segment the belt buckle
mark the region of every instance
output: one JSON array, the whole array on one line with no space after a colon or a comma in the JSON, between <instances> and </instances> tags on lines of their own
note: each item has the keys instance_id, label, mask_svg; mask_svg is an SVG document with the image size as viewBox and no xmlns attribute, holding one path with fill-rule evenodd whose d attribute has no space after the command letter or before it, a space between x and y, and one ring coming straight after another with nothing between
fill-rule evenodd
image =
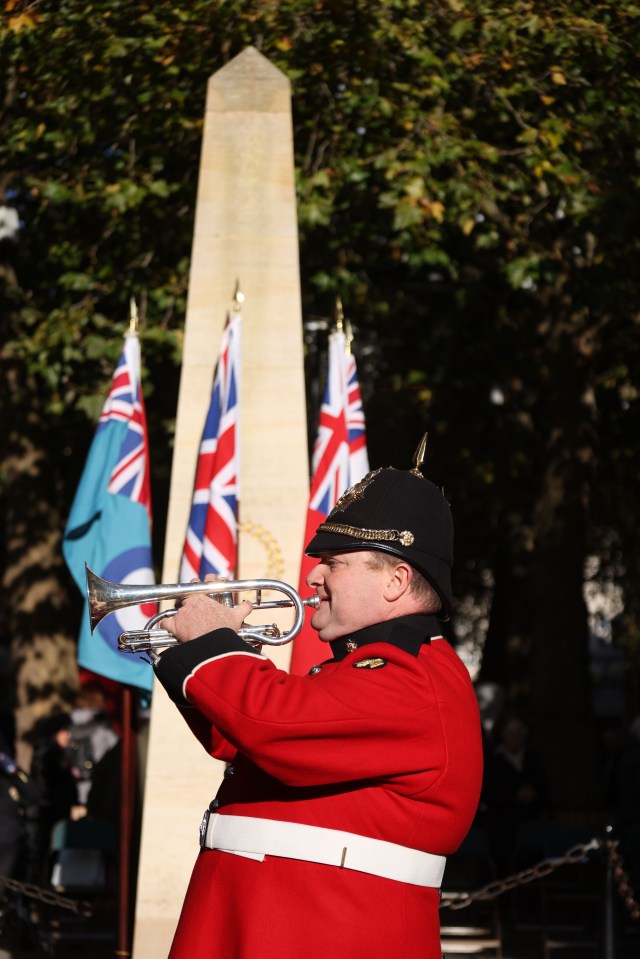
<instances>
[{"instance_id":1,"label":"belt buckle","mask_svg":"<svg viewBox=\"0 0 640 959\"><path fill-rule=\"evenodd\" d=\"M206 809L204 813L201 822L199 830L199 843L200 849L206 848L205 847L208 826L211 815L210 809Z\"/></svg>"}]
</instances>

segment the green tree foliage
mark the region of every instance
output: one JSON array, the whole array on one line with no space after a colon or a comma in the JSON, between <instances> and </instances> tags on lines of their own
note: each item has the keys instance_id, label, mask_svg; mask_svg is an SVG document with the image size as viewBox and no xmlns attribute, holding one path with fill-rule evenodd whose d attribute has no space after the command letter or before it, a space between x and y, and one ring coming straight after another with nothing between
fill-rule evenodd
<instances>
[{"instance_id":1,"label":"green tree foliage","mask_svg":"<svg viewBox=\"0 0 640 959\"><path fill-rule=\"evenodd\" d=\"M638 517L638 199L640 94L637 5L613 3L464 0L242 0L5 2L0 55L7 80L2 108L0 150L4 204L19 212L19 242L3 242L3 359L7 432L3 499L8 528L4 583L12 598L9 620L18 662L31 661L34 644L72 644L74 592L59 557L59 537L120 346L131 294L140 301L147 410L150 424L157 542L162 538L207 77L252 43L292 79L304 315L330 317L337 294L354 324L372 465L406 465L423 430L430 430L428 469L452 501L457 521L457 595L490 609L483 675L506 685L511 700L525 705L539 741L558 744L549 768L557 770L591 718L587 617L583 594L585 556L597 555L601 577L624 586L625 613L617 618L617 639L637 651L639 553L634 532ZM583 755L584 777L558 799L574 804L595 778L594 756ZM20 705L42 692L24 682ZM44 567L53 577L45 591L39 575Z\"/></svg>"}]
</instances>

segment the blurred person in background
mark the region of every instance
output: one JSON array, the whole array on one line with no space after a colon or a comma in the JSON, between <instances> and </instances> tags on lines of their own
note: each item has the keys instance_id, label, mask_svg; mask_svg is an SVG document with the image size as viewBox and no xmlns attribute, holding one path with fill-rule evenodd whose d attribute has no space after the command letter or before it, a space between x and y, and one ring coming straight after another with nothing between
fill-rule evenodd
<instances>
[{"instance_id":1,"label":"blurred person in background","mask_svg":"<svg viewBox=\"0 0 640 959\"><path fill-rule=\"evenodd\" d=\"M486 826L489 836L494 860L500 874L506 874L514 868L514 856L518 831L524 823L542 818L547 814L549 805L549 791L545 774L540 761L528 742L528 727L519 716L508 716L496 723L494 746L487 757L483 790L483 799L485 803Z\"/></svg>"},{"instance_id":2,"label":"blurred person in background","mask_svg":"<svg viewBox=\"0 0 640 959\"><path fill-rule=\"evenodd\" d=\"M28 834L28 824L37 809L38 799L37 788L27 773L19 767L14 757L12 742L13 737L3 717L0 733L0 875L12 878L18 878L24 873L26 858Z\"/></svg>"},{"instance_id":3,"label":"blurred person in background","mask_svg":"<svg viewBox=\"0 0 640 959\"><path fill-rule=\"evenodd\" d=\"M34 855L34 869L39 875L33 877L34 881L48 880L47 872L52 830L58 821L70 818L78 805L78 772L73 765L69 748L71 739L71 714L59 711L43 718L35 724L31 738L35 745L31 767L31 777L37 788L39 795Z\"/></svg>"},{"instance_id":4,"label":"blurred person in background","mask_svg":"<svg viewBox=\"0 0 640 959\"><path fill-rule=\"evenodd\" d=\"M98 684L90 682L81 687L77 695L71 717L69 748L73 766L77 771L78 778L77 782L78 800L80 805L86 807L96 765L100 762L107 752L113 748L119 739L106 714L104 692Z\"/></svg>"}]
</instances>

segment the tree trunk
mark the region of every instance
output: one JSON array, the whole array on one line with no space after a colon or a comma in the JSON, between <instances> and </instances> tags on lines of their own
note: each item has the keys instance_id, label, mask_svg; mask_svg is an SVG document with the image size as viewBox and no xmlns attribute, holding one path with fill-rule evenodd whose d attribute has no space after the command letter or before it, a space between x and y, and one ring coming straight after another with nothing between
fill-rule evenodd
<instances>
[{"instance_id":1,"label":"tree trunk","mask_svg":"<svg viewBox=\"0 0 640 959\"><path fill-rule=\"evenodd\" d=\"M12 456L7 465L14 477L7 492L6 541L7 564L2 581L8 607L8 628L15 681L15 713L18 759L23 766L30 763L30 748L24 738L38 718L58 708L70 708L77 686L76 648L69 628L75 617L68 596L68 578L61 554L62 517L47 502L44 492L36 493L36 487L45 480L40 469L44 458L27 447L27 441L23 437L23 456Z\"/></svg>"},{"instance_id":2,"label":"tree trunk","mask_svg":"<svg viewBox=\"0 0 640 959\"><path fill-rule=\"evenodd\" d=\"M555 353L555 365L551 366L547 416L549 431L545 463L540 480L540 489L533 517L533 563L530 581L531 643L529 695L529 718L532 729L532 740L545 763L555 807L577 809L597 805L600 800L596 758L596 742L592 710L587 613L583 592L587 519L594 462L593 437L593 409L586 388L585 360L568 339Z\"/></svg>"},{"instance_id":3,"label":"tree trunk","mask_svg":"<svg viewBox=\"0 0 640 959\"><path fill-rule=\"evenodd\" d=\"M3 393L0 403L4 412L2 510L4 526L4 560L1 587L5 616L4 659L10 664L5 681L12 686L17 755L20 764L29 767L32 747L25 737L37 719L56 709L70 707L77 685L76 649L72 631L80 612L80 601L70 592L71 581L62 557L61 542L64 519L57 506L63 496L55 442L41 409L37 393L15 364L5 360L2 364ZM46 450L54 450L50 459Z\"/></svg>"},{"instance_id":4,"label":"tree trunk","mask_svg":"<svg viewBox=\"0 0 640 959\"><path fill-rule=\"evenodd\" d=\"M530 532L529 526L521 513L506 509L498 517L496 533L497 546L494 564L494 588L479 680L499 685L505 693L505 702L516 707L521 706L528 692L529 652L527 597L527 587L530 558L525 545Z\"/></svg>"}]
</instances>

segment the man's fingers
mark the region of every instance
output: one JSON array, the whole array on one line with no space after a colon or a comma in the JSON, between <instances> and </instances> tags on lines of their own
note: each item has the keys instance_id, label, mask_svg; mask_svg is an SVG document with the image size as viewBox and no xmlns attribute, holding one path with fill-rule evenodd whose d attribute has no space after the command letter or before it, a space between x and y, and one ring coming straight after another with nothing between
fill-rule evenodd
<instances>
[{"instance_id":1,"label":"man's fingers","mask_svg":"<svg viewBox=\"0 0 640 959\"><path fill-rule=\"evenodd\" d=\"M245 618L251 613L253 609L253 605L251 601L245 600L236 607L237 609L242 610L243 618Z\"/></svg>"},{"instance_id":2,"label":"man's fingers","mask_svg":"<svg viewBox=\"0 0 640 959\"><path fill-rule=\"evenodd\" d=\"M168 616L159 621L158 626L160 629L170 633L171 635L175 635L173 627L173 623L175 618L174 616Z\"/></svg>"}]
</instances>

